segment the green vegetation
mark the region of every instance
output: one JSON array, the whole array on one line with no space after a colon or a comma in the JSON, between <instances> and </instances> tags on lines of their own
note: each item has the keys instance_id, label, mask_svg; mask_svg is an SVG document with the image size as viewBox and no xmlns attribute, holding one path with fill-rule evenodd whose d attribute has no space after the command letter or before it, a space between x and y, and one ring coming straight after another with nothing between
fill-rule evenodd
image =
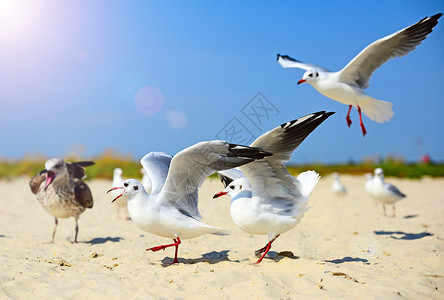
<instances>
[{"instance_id":1,"label":"green vegetation","mask_svg":"<svg viewBox=\"0 0 444 300\"><path fill-rule=\"evenodd\" d=\"M297 175L301 172L308 170L315 170L324 176L336 172L344 174L361 175L368 173L372 173L377 166L383 169L386 176L409 178L420 178L424 176L439 177L444 177L444 163L405 163L401 160L397 160L389 158L378 164L368 162L358 163L326 165L322 164L298 165L289 165L287 168L292 175ZM142 178L140 171L141 167L139 161L128 155L124 155L118 154L111 150L107 150L99 156L88 159L81 159L72 157L64 158L68 161L93 160L95 165L87 168L87 179L99 178L108 179L112 179L112 173L114 168L120 167L123 171L124 178ZM0 179L9 179L18 176L32 176L36 174L44 168L44 163L47 158L40 156L38 157L26 157L18 161L4 160L0 159Z\"/></svg>"}]
</instances>

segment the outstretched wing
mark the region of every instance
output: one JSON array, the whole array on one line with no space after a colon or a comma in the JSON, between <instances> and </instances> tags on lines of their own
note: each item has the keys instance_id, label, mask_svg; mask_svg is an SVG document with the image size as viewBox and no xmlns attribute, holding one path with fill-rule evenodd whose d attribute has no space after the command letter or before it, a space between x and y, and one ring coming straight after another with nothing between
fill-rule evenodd
<instances>
[{"instance_id":1,"label":"outstretched wing","mask_svg":"<svg viewBox=\"0 0 444 300\"><path fill-rule=\"evenodd\" d=\"M334 113L330 112L320 111L286 123L262 135L250 145L273 153L273 155L262 160L253 162L239 168L249 180L253 190L253 195L259 195L266 201L278 201L280 206L285 207L293 205L297 200L301 194L305 194L300 182L291 176L283 164L290 159L292 153L304 140L312 131L330 116Z\"/></svg>"},{"instance_id":2,"label":"outstretched wing","mask_svg":"<svg viewBox=\"0 0 444 300\"><path fill-rule=\"evenodd\" d=\"M277 60L282 67L287 68L297 68L302 69L307 71L310 70L318 70L326 72L330 71L322 67L312 64L304 63L293 58L287 55L283 55L277 54Z\"/></svg>"},{"instance_id":3,"label":"outstretched wing","mask_svg":"<svg viewBox=\"0 0 444 300\"><path fill-rule=\"evenodd\" d=\"M154 195L159 193L163 187L168 174L168 172L172 158L173 157L163 152L150 152L143 157L140 162L146 172L146 174L149 178L151 182L152 187L150 193Z\"/></svg>"},{"instance_id":4,"label":"outstretched wing","mask_svg":"<svg viewBox=\"0 0 444 300\"><path fill-rule=\"evenodd\" d=\"M83 179L85 176L85 168L89 166L94 165L95 163L91 161L83 161L79 162L75 162L71 163L69 162L65 162L69 173L71 178Z\"/></svg>"},{"instance_id":5,"label":"outstretched wing","mask_svg":"<svg viewBox=\"0 0 444 300\"><path fill-rule=\"evenodd\" d=\"M178 208L183 213L197 219L202 219L198 209L198 189L203 183L207 176L218 171L234 168L265 157L272 154L265 151L255 148L233 144L224 141L217 140L198 143L181 151L172 159L169 171L162 192L162 198Z\"/></svg>"},{"instance_id":6,"label":"outstretched wing","mask_svg":"<svg viewBox=\"0 0 444 300\"><path fill-rule=\"evenodd\" d=\"M363 89L369 87L369 79L374 71L391 58L401 57L407 54L418 46L422 42L438 23L438 19L442 16L442 12L431 17L427 17L408 27L378 40L372 43L365 48L340 71L340 80L344 82L358 86Z\"/></svg>"}]
</instances>

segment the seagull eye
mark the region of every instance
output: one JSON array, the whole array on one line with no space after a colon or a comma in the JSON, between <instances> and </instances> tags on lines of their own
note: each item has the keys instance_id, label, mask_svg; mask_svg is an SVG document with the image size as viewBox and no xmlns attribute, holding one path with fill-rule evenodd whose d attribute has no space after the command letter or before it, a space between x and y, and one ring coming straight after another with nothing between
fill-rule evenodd
<instances>
[{"instance_id":1,"label":"seagull eye","mask_svg":"<svg viewBox=\"0 0 444 300\"><path fill-rule=\"evenodd\" d=\"M309 77L313 77L313 74L309 74Z\"/></svg>"},{"instance_id":2,"label":"seagull eye","mask_svg":"<svg viewBox=\"0 0 444 300\"><path fill-rule=\"evenodd\" d=\"M127 187L128 187L128 183L124 183L124 186Z\"/></svg>"},{"instance_id":3,"label":"seagull eye","mask_svg":"<svg viewBox=\"0 0 444 300\"><path fill-rule=\"evenodd\" d=\"M230 189L234 189L234 186L230 186Z\"/></svg>"},{"instance_id":4,"label":"seagull eye","mask_svg":"<svg viewBox=\"0 0 444 300\"><path fill-rule=\"evenodd\" d=\"M138 186L134 186L134 190L138 190Z\"/></svg>"},{"instance_id":5,"label":"seagull eye","mask_svg":"<svg viewBox=\"0 0 444 300\"><path fill-rule=\"evenodd\" d=\"M319 75L318 71L317 73L316 71L316 77L320 76Z\"/></svg>"}]
</instances>

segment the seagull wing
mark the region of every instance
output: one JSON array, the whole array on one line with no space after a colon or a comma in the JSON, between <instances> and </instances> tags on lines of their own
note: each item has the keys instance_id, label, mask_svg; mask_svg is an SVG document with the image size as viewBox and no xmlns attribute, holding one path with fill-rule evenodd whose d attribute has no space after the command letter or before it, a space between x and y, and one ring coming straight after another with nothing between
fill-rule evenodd
<instances>
[{"instance_id":1,"label":"seagull wing","mask_svg":"<svg viewBox=\"0 0 444 300\"><path fill-rule=\"evenodd\" d=\"M369 87L369 79L374 71L391 58L401 57L407 54L418 46L422 42L438 23L438 19L442 16L442 12L431 17L427 17L408 27L378 40L370 44L346 65L340 72L340 80L347 83L358 86L363 89Z\"/></svg>"},{"instance_id":2,"label":"seagull wing","mask_svg":"<svg viewBox=\"0 0 444 300\"><path fill-rule=\"evenodd\" d=\"M93 197L91 191L86 183L79 179L76 178L73 180L74 184L75 201L79 203L83 206L88 208L92 208L93 206Z\"/></svg>"},{"instance_id":3,"label":"seagull wing","mask_svg":"<svg viewBox=\"0 0 444 300\"><path fill-rule=\"evenodd\" d=\"M233 144L224 141L216 140L214 141L207 141L198 143L181 151L172 159L170 169L161 193L163 193L162 199L175 206L184 214L200 220L201 216L198 210L198 189L203 183L207 176L215 172L232 168L249 163L256 160L272 154L255 148Z\"/></svg>"},{"instance_id":4,"label":"seagull wing","mask_svg":"<svg viewBox=\"0 0 444 300\"><path fill-rule=\"evenodd\" d=\"M69 173L71 178L83 179L85 176L85 168L89 166L94 165L95 163L91 161L83 161L79 162L75 162L71 163L69 162L65 162Z\"/></svg>"},{"instance_id":5,"label":"seagull wing","mask_svg":"<svg viewBox=\"0 0 444 300\"><path fill-rule=\"evenodd\" d=\"M277 60L282 67L287 68L297 68L302 69L307 71L310 70L318 70L326 72L329 72L329 70L313 64L304 63L293 58L287 55L283 55L277 54Z\"/></svg>"},{"instance_id":6,"label":"seagull wing","mask_svg":"<svg viewBox=\"0 0 444 300\"><path fill-rule=\"evenodd\" d=\"M159 193L163 187L168 174L168 171L170 167L172 156L169 155L163 152L150 152L143 157L140 162L150 180L152 185L151 194L155 195Z\"/></svg>"},{"instance_id":7,"label":"seagull wing","mask_svg":"<svg viewBox=\"0 0 444 300\"><path fill-rule=\"evenodd\" d=\"M300 182L290 175L283 163L290 159L292 153L315 128L334 113L323 111L311 114L284 124L262 135L251 144L252 147L256 147L273 153L273 156L239 167L249 180L253 190L253 194L261 197L266 202L272 202L276 209L286 210L292 208L301 195L307 196L303 187Z\"/></svg>"}]
</instances>

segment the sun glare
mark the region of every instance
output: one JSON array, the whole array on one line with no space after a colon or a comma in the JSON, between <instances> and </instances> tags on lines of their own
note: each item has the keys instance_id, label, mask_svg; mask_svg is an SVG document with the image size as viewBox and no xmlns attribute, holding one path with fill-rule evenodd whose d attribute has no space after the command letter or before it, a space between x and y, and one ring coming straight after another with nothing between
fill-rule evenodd
<instances>
[{"instance_id":1,"label":"sun glare","mask_svg":"<svg viewBox=\"0 0 444 300\"><path fill-rule=\"evenodd\" d=\"M38 5L37 5L39 1L19 0L0 0L0 39L7 39L18 38L28 30L30 29L36 15L37 15Z\"/></svg>"}]
</instances>

